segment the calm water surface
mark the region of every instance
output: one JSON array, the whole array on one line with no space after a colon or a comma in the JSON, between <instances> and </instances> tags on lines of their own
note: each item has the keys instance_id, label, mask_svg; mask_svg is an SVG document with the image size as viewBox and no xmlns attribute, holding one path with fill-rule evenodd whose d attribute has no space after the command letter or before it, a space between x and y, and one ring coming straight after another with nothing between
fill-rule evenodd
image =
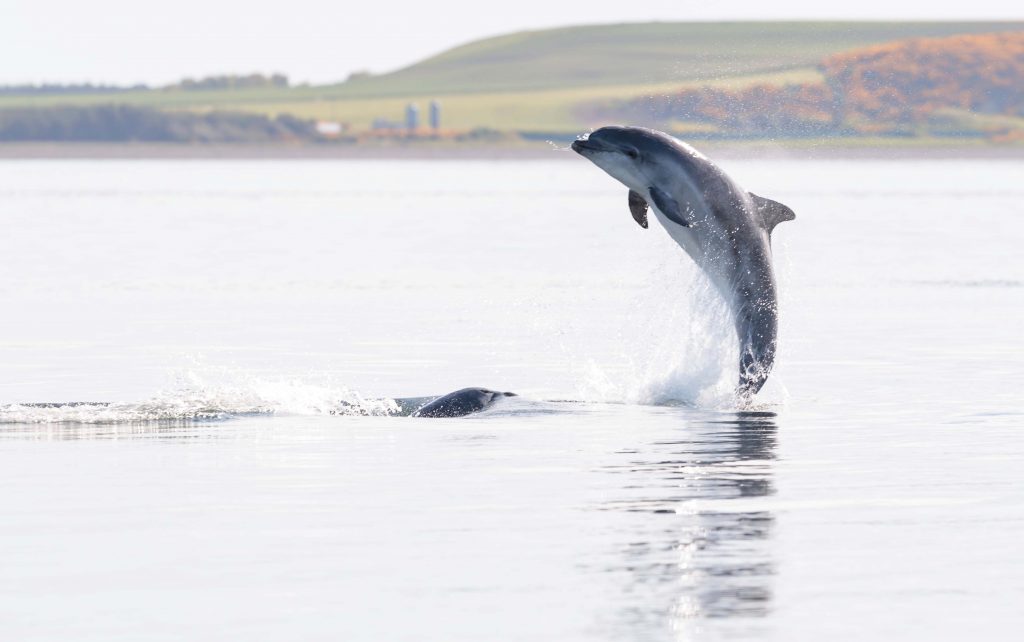
<instances>
[{"instance_id":1,"label":"calm water surface","mask_svg":"<svg viewBox=\"0 0 1024 642\"><path fill-rule=\"evenodd\" d=\"M760 161L724 163L748 189L791 205L799 217L773 234L782 297L780 357L756 405L738 410L729 397L736 359L722 305L661 228L639 229L628 215L625 191L584 161L556 156L551 162L277 161L0 161L0 298L0 552L0 638L7 640L690 640L1017 639L1024 621L1024 339L1024 161ZM387 416L388 398L442 393L472 384L521 393L479 416L438 421ZM34 407L27 402L111 401L113 406Z\"/></svg>"}]
</instances>

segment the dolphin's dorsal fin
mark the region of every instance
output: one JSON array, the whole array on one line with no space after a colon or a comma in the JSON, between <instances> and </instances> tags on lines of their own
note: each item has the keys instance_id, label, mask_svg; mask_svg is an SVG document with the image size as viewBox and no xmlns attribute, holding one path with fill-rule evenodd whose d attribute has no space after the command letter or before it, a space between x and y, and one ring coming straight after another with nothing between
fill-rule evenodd
<instances>
[{"instance_id":1,"label":"dolphin's dorsal fin","mask_svg":"<svg viewBox=\"0 0 1024 642\"><path fill-rule=\"evenodd\" d=\"M780 222L794 220L795 216L794 212L787 206L771 199L764 198L752 193L749 193L753 200L768 232L771 233L776 225Z\"/></svg>"},{"instance_id":2,"label":"dolphin's dorsal fin","mask_svg":"<svg viewBox=\"0 0 1024 642\"><path fill-rule=\"evenodd\" d=\"M648 205L646 201L641 195L630 189L628 197L628 202L630 211L633 218L642 228L647 229L648 225L647 213Z\"/></svg>"}]
</instances>

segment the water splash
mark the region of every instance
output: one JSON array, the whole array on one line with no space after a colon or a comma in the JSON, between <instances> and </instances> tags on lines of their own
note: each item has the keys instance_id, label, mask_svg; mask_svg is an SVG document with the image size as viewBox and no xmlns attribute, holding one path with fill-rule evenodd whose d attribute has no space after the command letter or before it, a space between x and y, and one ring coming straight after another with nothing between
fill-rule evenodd
<instances>
[{"instance_id":1,"label":"water splash","mask_svg":"<svg viewBox=\"0 0 1024 642\"><path fill-rule=\"evenodd\" d=\"M657 278L649 279L643 291L630 302L628 313L622 318L615 334L616 347L609 358L583 360L577 374L577 393L583 400L648 405L690 405L708 408L731 408L737 405L735 393L738 349L730 313L725 303L706 277L681 257L673 256L665 258L656 269Z\"/></svg>"},{"instance_id":2,"label":"water splash","mask_svg":"<svg viewBox=\"0 0 1024 642\"><path fill-rule=\"evenodd\" d=\"M550 139L545 141L548 145L552 151L561 152L572 152L571 146L567 145L562 145Z\"/></svg>"},{"instance_id":3,"label":"water splash","mask_svg":"<svg viewBox=\"0 0 1024 642\"><path fill-rule=\"evenodd\" d=\"M269 379L226 369L207 369L203 371L188 370L177 375L177 386L145 400L130 402L66 402L23 404L0 404L0 424L41 423L115 424L153 422L216 421L248 416L269 415L306 415L387 416L399 414L402 410L396 401L388 398L374 399L366 398L351 389L326 382L312 382L299 379Z\"/></svg>"},{"instance_id":4,"label":"water splash","mask_svg":"<svg viewBox=\"0 0 1024 642\"><path fill-rule=\"evenodd\" d=\"M573 151L571 145L561 145L552 140L549 139L545 141L553 151L564 152L569 152ZM581 140L585 140L596 130L592 127L588 132L578 135L575 140L579 141Z\"/></svg>"}]
</instances>

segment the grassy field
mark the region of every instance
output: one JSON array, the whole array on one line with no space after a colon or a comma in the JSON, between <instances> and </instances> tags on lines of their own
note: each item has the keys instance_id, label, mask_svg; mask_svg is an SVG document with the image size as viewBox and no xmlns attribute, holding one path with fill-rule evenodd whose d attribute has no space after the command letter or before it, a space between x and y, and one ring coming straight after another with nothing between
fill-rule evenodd
<instances>
[{"instance_id":1,"label":"grassy field","mask_svg":"<svg viewBox=\"0 0 1024 642\"><path fill-rule=\"evenodd\" d=\"M483 127L501 130L574 132L595 125L579 115L580 103L666 93L685 86L710 85L737 87L759 82L802 82L818 77L814 67L821 58L846 49L909 37L1024 29L1024 22L837 22L737 23L654 23L574 27L518 33L468 43L392 73L327 86L209 91L143 91L108 94L18 96L0 95L0 106L124 103L168 109L249 111L273 115L288 113L303 117L347 122L356 130L366 129L376 116L401 121L404 105L413 100L424 108L430 99L441 100L444 127L461 130Z\"/></svg>"},{"instance_id":2,"label":"grassy field","mask_svg":"<svg viewBox=\"0 0 1024 642\"><path fill-rule=\"evenodd\" d=\"M1024 23L964 22L729 22L725 23L657 23L585 26L517 33L475 42L457 47L396 72L354 83L345 90L348 95L410 95L426 87L435 92L455 93L695 81L701 81L815 65L823 57L842 50L904 38L1024 29Z\"/></svg>"},{"instance_id":3,"label":"grassy field","mask_svg":"<svg viewBox=\"0 0 1024 642\"><path fill-rule=\"evenodd\" d=\"M507 131L572 131L592 125L577 114L577 105L590 101L627 98L671 92L685 86L706 85L735 88L761 82L778 83L810 81L821 77L812 66L775 72L728 76L707 81L690 81L571 87L534 90L455 93L448 94L426 90L401 96L349 97L339 94L336 86L224 91L148 91L107 94L18 96L0 96L0 107L108 104L112 102L177 110L230 110L247 111L274 116L286 113L305 118L346 122L355 130L365 130L377 116L401 122L407 103L416 101L423 110L431 99L438 99L442 103L444 128L467 130L481 127Z\"/></svg>"},{"instance_id":4,"label":"grassy field","mask_svg":"<svg viewBox=\"0 0 1024 642\"><path fill-rule=\"evenodd\" d=\"M692 83L644 84L506 92L452 94L440 96L445 127L463 130L478 128L519 131L569 132L600 124L587 122L586 118L577 113L577 105L594 100L632 97L670 92ZM250 103L241 108L271 115L290 113L301 117L346 122L355 130L367 129L375 117L383 116L393 120L402 120L406 103L415 102L423 109L437 95L425 93L411 96L353 99L330 99L284 102ZM812 67L750 76L738 76L701 84L736 87L763 82L801 82L821 77Z\"/></svg>"}]
</instances>

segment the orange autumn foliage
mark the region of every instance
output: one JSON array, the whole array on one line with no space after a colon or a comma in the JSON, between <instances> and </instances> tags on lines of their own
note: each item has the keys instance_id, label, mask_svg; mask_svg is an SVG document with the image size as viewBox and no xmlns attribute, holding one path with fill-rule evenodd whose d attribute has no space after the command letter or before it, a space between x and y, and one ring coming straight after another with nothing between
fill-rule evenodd
<instances>
[{"instance_id":1,"label":"orange autumn foliage","mask_svg":"<svg viewBox=\"0 0 1024 642\"><path fill-rule=\"evenodd\" d=\"M860 49L832 56L822 62L821 68L830 86L839 98L840 119L861 117L873 121L904 123L918 121L937 109L955 108L988 114L1024 115L1024 32L1011 32L914 39Z\"/></svg>"},{"instance_id":2,"label":"orange autumn foliage","mask_svg":"<svg viewBox=\"0 0 1024 642\"><path fill-rule=\"evenodd\" d=\"M724 90L707 87L681 90L671 95L646 97L603 107L591 115L604 117L611 116L654 125L675 121L710 123L732 135L815 135L844 132L881 133L898 131L906 126L924 123L938 110L958 109L980 114L1024 116L1024 31L908 40L854 50L829 57L819 65L825 82L778 86L763 84L739 90Z\"/></svg>"}]
</instances>

